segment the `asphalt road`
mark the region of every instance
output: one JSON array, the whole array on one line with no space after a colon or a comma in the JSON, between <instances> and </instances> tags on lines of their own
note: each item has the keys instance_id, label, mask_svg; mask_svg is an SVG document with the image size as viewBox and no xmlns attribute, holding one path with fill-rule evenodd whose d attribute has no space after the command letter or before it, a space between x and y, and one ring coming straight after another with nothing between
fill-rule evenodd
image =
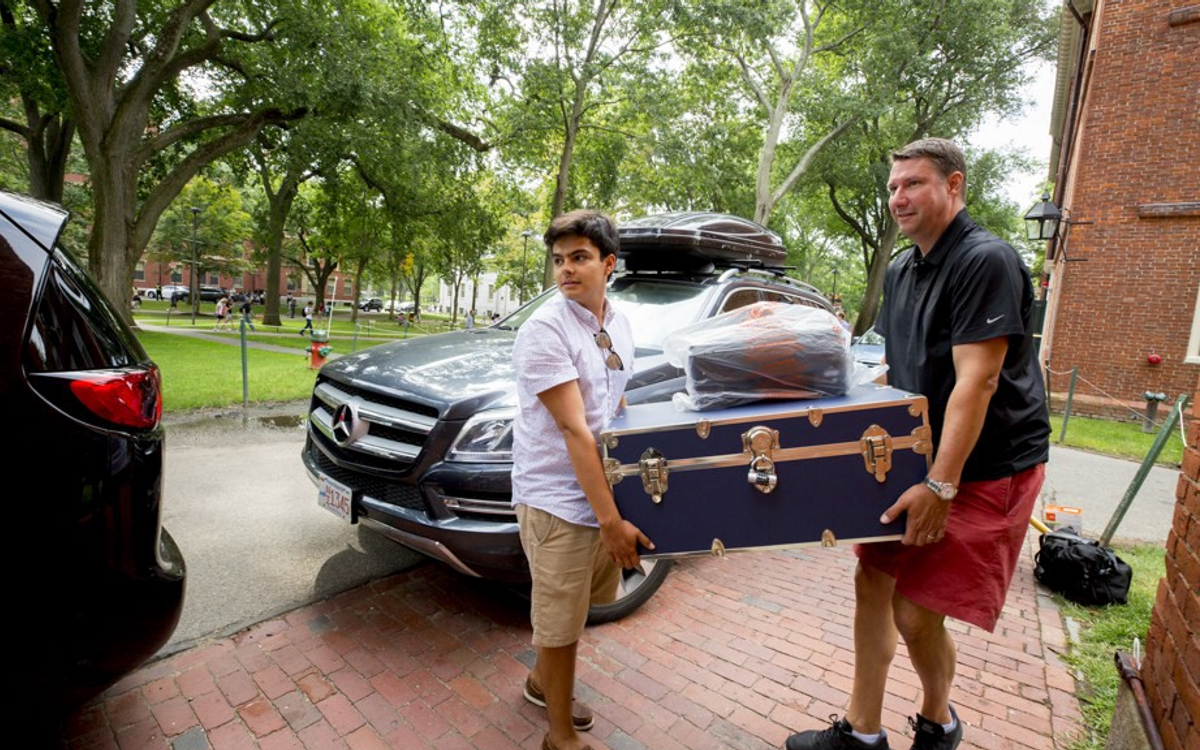
<instances>
[{"instance_id":1,"label":"asphalt road","mask_svg":"<svg viewBox=\"0 0 1200 750\"><path fill-rule=\"evenodd\" d=\"M171 653L209 638L228 634L275 615L421 563L433 565L422 556L384 538L345 523L317 505L317 490L307 477L300 459L305 434L301 421L305 403L254 409L244 417L241 409L165 418L167 438L163 522L180 546L186 559L188 578L183 617L164 653Z\"/></svg>"},{"instance_id":2,"label":"asphalt road","mask_svg":"<svg viewBox=\"0 0 1200 750\"><path fill-rule=\"evenodd\" d=\"M1081 508L1082 512L1082 529L1085 536L1099 538L1117 514L1120 503L1133 484L1141 465L1140 461L1133 461L1052 445L1045 481L1042 490L1042 505L1051 504ZM1164 544L1171 529L1176 503L1175 494L1180 475L1177 467L1153 466L1149 470L1116 528L1113 539L1118 542Z\"/></svg>"}]
</instances>

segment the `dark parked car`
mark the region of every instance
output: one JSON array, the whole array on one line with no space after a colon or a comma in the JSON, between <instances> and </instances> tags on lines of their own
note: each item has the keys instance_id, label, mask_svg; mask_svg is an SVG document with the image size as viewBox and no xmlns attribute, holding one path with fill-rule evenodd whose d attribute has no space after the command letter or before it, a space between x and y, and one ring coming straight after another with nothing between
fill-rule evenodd
<instances>
[{"instance_id":1,"label":"dark parked car","mask_svg":"<svg viewBox=\"0 0 1200 750\"><path fill-rule=\"evenodd\" d=\"M446 563L464 574L512 582L529 581L510 498L512 427L516 403L512 350L518 328L556 290L552 288L490 327L417 338L366 349L330 362L320 370L313 394L303 461L318 490L318 502L347 522L355 522ZM817 289L786 277L777 264L784 256L781 239L761 226L732 216L689 213L652 217L620 227L625 270L613 279L608 295L629 317L637 339L635 371L626 393L629 404L665 400L684 388L681 371L668 363L661 349L664 337L687 324L761 300L831 308ZM616 619L636 609L654 593L671 568L670 560L645 560L644 573L627 570L617 602L590 611L592 623Z\"/></svg>"},{"instance_id":2,"label":"dark parked car","mask_svg":"<svg viewBox=\"0 0 1200 750\"><path fill-rule=\"evenodd\" d=\"M375 297L363 300L358 305L360 310L367 311L381 311L384 305L382 299Z\"/></svg>"},{"instance_id":3,"label":"dark parked car","mask_svg":"<svg viewBox=\"0 0 1200 750\"><path fill-rule=\"evenodd\" d=\"M19 617L11 636L7 675L12 685L10 715L25 727L34 720L52 722L98 694L157 652L172 634L182 611L185 583L184 557L160 522L164 444L159 371L114 307L58 240L68 216L61 208L0 192L0 274L3 278L0 379L12 433L6 442L8 611Z\"/></svg>"}]
</instances>

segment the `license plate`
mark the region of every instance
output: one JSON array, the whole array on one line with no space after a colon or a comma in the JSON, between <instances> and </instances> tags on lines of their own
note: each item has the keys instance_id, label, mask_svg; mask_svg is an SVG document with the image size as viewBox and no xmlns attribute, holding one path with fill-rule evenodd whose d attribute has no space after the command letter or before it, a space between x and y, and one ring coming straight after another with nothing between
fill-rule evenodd
<instances>
[{"instance_id":1,"label":"license plate","mask_svg":"<svg viewBox=\"0 0 1200 750\"><path fill-rule=\"evenodd\" d=\"M352 500L353 494L351 488L326 476L322 478L318 499L318 504L340 518L348 522L353 522L352 513Z\"/></svg>"}]
</instances>

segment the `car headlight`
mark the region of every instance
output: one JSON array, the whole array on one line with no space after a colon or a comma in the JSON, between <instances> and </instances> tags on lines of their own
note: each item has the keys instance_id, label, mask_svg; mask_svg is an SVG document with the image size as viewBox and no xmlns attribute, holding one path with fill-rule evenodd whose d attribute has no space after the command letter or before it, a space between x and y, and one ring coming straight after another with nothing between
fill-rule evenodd
<instances>
[{"instance_id":1,"label":"car headlight","mask_svg":"<svg viewBox=\"0 0 1200 750\"><path fill-rule=\"evenodd\" d=\"M468 462L512 462L513 424L516 413L515 407L482 412L469 419L455 440L447 455L447 461Z\"/></svg>"}]
</instances>

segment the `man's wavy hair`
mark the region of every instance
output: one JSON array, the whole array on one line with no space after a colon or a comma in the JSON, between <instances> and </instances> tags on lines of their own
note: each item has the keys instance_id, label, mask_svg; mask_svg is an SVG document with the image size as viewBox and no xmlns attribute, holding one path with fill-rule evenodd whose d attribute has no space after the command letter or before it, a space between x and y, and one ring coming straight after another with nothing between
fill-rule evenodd
<instances>
[{"instance_id":1,"label":"man's wavy hair","mask_svg":"<svg viewBox=\"0 0 1200 750\"><path fill-rule=\"evenodd\" d=\"M915 141L892 153L893 162L921 158L925 158L929 160L943 179L948 178L955 171L962 173L965 185L967 172L965 156L960 148L953 142L942 138L926 138Z\"/></svg>"},{"instance_id":2,"label":"man's wavy hair","mask_svg":"<svg viewBox=\"0 0 1200 750\"><path fill-rule=\"evenodd\" d=\"M587 238L599 249L601 259L619 252L619 238L616 225L610 217L597 211L584 209L578 209L559 216L552 221L543 238L547 249L552 249L555 242L565 236L577 236Z\"/></svg>"}]
</instances>

